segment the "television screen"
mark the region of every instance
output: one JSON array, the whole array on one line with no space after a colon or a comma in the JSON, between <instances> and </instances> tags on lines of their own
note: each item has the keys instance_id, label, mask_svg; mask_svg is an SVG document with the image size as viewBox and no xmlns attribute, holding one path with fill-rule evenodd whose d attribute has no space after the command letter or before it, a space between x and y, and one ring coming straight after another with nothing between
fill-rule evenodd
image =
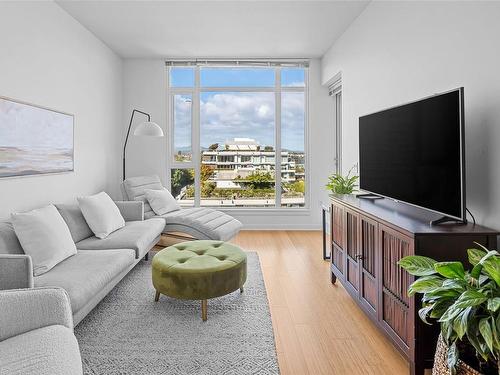
<instances>
[{"instance_id":1,"label":"television screen","mask_svg":"<svg viewBox=\"0 0 500 375\"><path fill-rule=\"evenodd\" d=\"M460 220L465 219L464 148L463 87L452 91L407 104L368 115L359 118L360 188L366 191L424 208Z\"/></svg>"}]
</instances>

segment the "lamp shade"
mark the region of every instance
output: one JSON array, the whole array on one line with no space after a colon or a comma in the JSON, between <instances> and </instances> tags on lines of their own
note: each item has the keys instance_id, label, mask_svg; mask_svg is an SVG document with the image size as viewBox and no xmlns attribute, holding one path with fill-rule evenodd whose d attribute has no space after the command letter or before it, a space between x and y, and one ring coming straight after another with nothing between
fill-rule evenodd
<instances>
[{"instance_id":1,"label":"lamp shade","mask_svg":"<svg viewBox=\"0 0 500 375\"><path fill-rule=\"evenodd\" d=\"M138 125L134 131L134 136L144 136L159 137L163 137L164 135L162 130L159 125L153 122L147 121Z\"/></svg>"}]
</instances>

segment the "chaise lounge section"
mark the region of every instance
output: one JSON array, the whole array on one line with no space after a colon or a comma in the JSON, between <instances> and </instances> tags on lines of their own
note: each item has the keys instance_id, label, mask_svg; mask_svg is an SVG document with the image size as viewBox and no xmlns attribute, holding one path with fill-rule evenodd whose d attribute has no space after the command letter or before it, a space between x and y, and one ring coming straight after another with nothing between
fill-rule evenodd
<instances>
[{"instance_id":1,"label":"chaise lounge section","mask_svg":"<svg viewBox=\"0 0 500 375\"><path fill-rule=\"evenodd\" d=\"M227 241L236 235L242 229L242 223L233 217L222 212L214 209L200 207L196 208L187 208L171 212L160 216L156 215L147 201L145 194L145 190L149 189L154 190L160 190L164 189L158 176L141 176L126 179L123 183L122 190L125 199L129 201L139 201L144 202L144 217L148 220L160 218L164 220L164 226L163 233L168 235L175 232L180 232L200 240L212 240Z\"/></svg>"}]
</instances>

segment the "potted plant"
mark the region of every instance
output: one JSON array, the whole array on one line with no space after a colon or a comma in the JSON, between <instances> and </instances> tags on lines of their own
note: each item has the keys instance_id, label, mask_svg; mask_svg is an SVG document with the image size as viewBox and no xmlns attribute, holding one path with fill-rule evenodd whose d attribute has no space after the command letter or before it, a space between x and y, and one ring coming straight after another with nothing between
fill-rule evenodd
<instances>
[{"instance_id":1,"label":"potted plant","mask_svg":"<svg viewBox=\"0 0 500 375\"><path fill-rule=\"evenodd\" d=\"M498 251L491 251L479 244L480 249L468 249L468 259L472 266L472 270L465 270L463 264L455 261L439 262L425 256L408 256L401 259L398 264L412 275L417 276L417 280L411 284L408 290L408 295L422 294L422 306L418 313L422 321L429 325L429 319L435 319L440 325L441 331L432 375L450 374L499 374L500 362L500 257Z\"/></svg>"},{"instance_id":2,"label":"potted plant","mask_svg":"<svg viewBox=\"0 0 500 375\"><path fill-rule=\"evenodd\" d=\"M351 173L354 167L349 170L349 172L345 177L338 173L333 173L328 177L329 181L325 188L332 191L332 193L337 194L351 194L354 190L357 185L357 182L360 176L355 175L351 176Z\"/></svg>"}]
</instances>

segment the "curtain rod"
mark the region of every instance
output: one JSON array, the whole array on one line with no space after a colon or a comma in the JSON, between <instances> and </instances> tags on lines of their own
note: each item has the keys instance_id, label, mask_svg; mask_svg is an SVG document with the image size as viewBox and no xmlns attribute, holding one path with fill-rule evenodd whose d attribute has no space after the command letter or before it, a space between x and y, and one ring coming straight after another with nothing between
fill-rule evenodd
<instances>
[{"instance_id":1,"label":"curtain rod","mask_svg":"<svg viewBox=\"0 0 500 375\"><path fill-rule=\"evenodd\" d=\"M253 58L245 59L220 59L200 58L195 59L170 59L165 61L166 66L172 66L185 65L189 66L216 65L228 65L232 66L236 65L249 66L255 65L262 66L284 66L288 65L293 66L309 66L309 59L302 58L290 59L292 58L282 59L251 59Z\"/></svg>"}]
</instances>

